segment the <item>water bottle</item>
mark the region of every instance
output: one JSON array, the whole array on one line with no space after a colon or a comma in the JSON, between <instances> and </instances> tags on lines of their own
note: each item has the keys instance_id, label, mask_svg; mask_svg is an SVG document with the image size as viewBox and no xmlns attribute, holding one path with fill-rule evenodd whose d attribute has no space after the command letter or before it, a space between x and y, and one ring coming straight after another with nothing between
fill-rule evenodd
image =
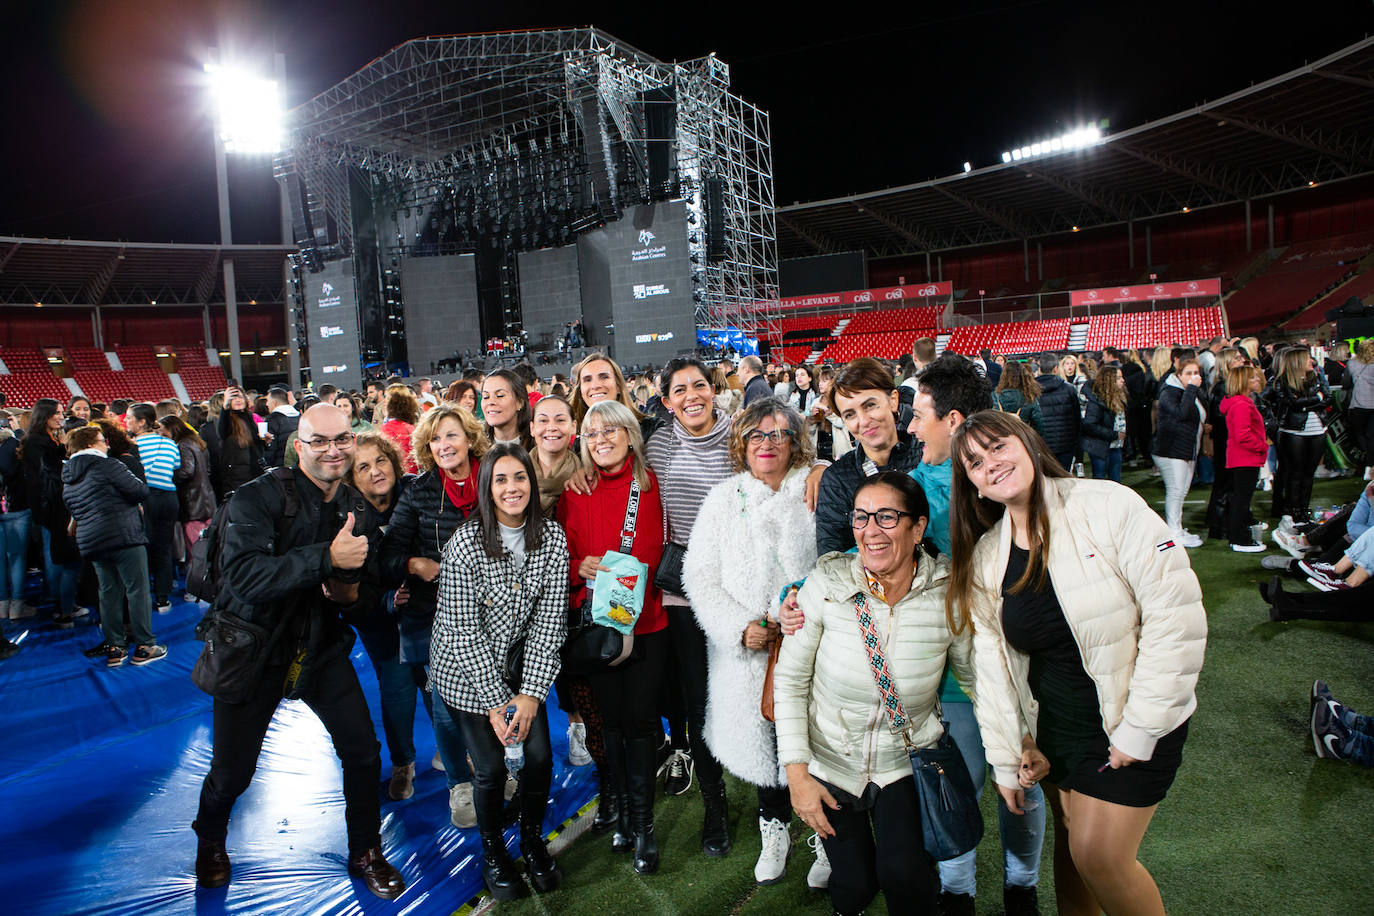
<instances>
[{"instance_id":1,"label":"water bottle","mask_svg":"<svg viewBox=\"0 0 1374 916\"><path fill-rule=\"evenodd\" d=\"M506 744L504 748L505 763L508 773L512 776L516 776L523 767L524 762L523 741L523 736L520 736ZM513 705L507 707L505 711L505 720L508 725L516 713L516 709Z\"/></svg>"}]
</instances>

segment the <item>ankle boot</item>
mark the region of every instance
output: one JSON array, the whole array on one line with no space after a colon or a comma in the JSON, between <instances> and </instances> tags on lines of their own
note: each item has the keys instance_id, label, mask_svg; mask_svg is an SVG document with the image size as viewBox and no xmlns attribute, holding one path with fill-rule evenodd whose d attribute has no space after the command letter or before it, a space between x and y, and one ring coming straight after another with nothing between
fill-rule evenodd
<instances>
[{"instance_id":1,"label":"ankle boot","mask_svg":"<svg viewBox=\"0 0 1374 916\"><path fill-rule=\"evenodd\" d=\"M634 832L634 870L640 874L654 874L659 868L659 854L654 831L653 807L656 784L656 740L652 737L625 739L626 778L628 789L630 814Z\"/></svg>"},{"instance_id":2,"label":"ankle boot","mask_svg":"<svg viewBox=\"0 0 1374 916\"><path fill-rule=\"evenodd\" d=\"M1037 893L1036 885L1030 886L1004 886L1003 893L1005 913L1009 916L1039 916Z\"/></svg>"},{"instance_id":3,"label":"ankle boot","mask_svg":"<svg viewBox=\"0 0 1374 916\"><path fill-rule=\"evenodd\" d=\"M701 839L701 847L703 854L712 857L725 857L731 850L731 841L729 835L728 815L725 784L721 782L712 784L702 783L702 792L705 811Z\"/></svg>"},{"instance_id":4,"label":"ankle boot","mask_svg":"<svg viewBox=\"0 0 1374 916\"><path fill-rule=\"evenodd\" d=\"M542 825L539 820L527 819L523 815L520 822L521 838L520 848L532 883L535 889L542 893L557 889L561 882L562 873L553 856L549 853L542 831Z\"/></svg>"},{"instance_id":5,"label":"ankle boot","mask_svg":"<svg viewBox=\"0 0 1374 916\"><path fill-rule=\"evenodd\" d=\"M224 838L213 838L199 837L195 868L198 884L205 888L219 888L229 883L231 876L231 863L226 850Z\"/></svg>"},{"instance_id":6,"label":"ankle boot","mask_svg":"<svg viewBox=\"0 0 1374 916\"><path fill-rule=\"evenodd\" d=\"M496 901L509 901L525 895L526 889L515 863L506 848L502 834L498 831L493 833L481 832L483 851L482 873L485 886Z\"/></svg>"}]
</instances>

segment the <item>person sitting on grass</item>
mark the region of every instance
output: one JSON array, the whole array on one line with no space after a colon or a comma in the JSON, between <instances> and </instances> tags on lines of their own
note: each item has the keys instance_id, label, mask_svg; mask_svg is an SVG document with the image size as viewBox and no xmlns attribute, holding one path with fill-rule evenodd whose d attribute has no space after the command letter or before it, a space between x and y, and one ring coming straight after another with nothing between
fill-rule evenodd
<instances>
[{"instance_id":1,"label":"person sitting on grass","mask_svg":"<svg viewBox=\"0 0 1374 916\"><path fill-rule=\"evenodd\" d=\"M1346 760L1367 767L1374 766L1374 717L1359 714L1335 700L1325 682L1317 679L1313 685L1310 703L1311 733L1318 758Z\"/></svg>"}]
</instances>

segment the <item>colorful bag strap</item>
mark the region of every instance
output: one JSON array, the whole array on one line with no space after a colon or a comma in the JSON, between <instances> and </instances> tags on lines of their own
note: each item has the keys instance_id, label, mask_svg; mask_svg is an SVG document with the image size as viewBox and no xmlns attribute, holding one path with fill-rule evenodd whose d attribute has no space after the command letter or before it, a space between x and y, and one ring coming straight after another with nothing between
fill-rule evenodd
<instances>
[{"instance_id":1,"label":"colorful bag strap","mask_svg":"<svg viewBox=\"0 0 1374 916\"><path fill-rule=\"evenodd\" d=\"M894 731L905 733L910 724L896 689L895 679L891 675L881 641L865 595L861 591L853 599L857 617L871 669L882 698L882 704Z\"/></svg>"}]
</instances>

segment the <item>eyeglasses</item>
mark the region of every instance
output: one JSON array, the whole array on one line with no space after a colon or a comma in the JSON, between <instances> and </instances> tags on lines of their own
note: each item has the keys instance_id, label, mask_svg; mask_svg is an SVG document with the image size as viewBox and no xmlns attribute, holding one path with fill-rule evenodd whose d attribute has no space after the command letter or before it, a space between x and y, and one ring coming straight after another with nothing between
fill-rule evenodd
<instances>
[{"instance_id":1,"label":"eyeglasses","mask_svg":"<svg viewBox=\"0 0 1374 916\"><path fill-rule=\"evenodd\" d=\"M861 530L867 527L870 518L876 521L880 529L894 529L901 517L912 517L912 513L888 508L883 508L871 513L863 510L855 509L850 513L851 527L855 530Z\"/></svg>"},{"instance_id":2,"label":"eyeglasses","mask_svg":"<svg viewBox=\"0 0 1374 916\"><path fill-rule=\"evenodd\" d=\"M333 447L341 451L345 451L355 446L356 436L352 432L331 439L319 437L309 439L306 443L313 453L320 454L326 453Z\"/></svg>"},{"instance_id":3,"label":"eyeglasses","mask_svg":"<svg viewBox=\"0 0 1374 916\"><path fill-rule=\"evenodd\" d=\"M595 442L603 438L609 441L624 427L618 426L609 426L599 429L590 429L583 432L583 437L589 442Z\"/></svg>"},{"instance_id":4,"label":"eyeglasses","mask_svg":"<svg viewBox=\"0 0 1374 916\"><path fill-rule=\"evenodd\" d=\"M776 429L766 433L758 430L753 430L746 435L746 439L750 444L757 445L766 441L779 446L785 441L790 442L795 439L795 433L789 429Z\"/></svg>"}]
</instances>

